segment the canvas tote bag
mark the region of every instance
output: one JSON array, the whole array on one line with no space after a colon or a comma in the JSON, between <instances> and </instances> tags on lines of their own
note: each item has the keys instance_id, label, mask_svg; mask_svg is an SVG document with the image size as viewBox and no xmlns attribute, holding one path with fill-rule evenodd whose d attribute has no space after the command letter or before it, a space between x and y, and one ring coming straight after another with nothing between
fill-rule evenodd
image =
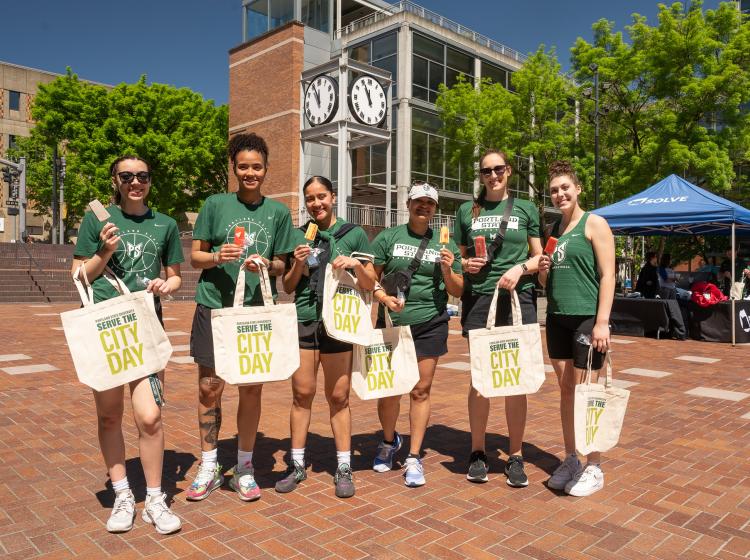
<instances>
[{"instance_id":1,"label":"canvas tote bag","mask_svg":"<svg viewBox=\"0 0 750 560\"><path fill-rule=\"evenodd\" d=\"M406 394L410 392L419 381L419 371L415 348L410 327L406 326L394 327L386 307L384 309L386 328L373 330L368 345L354 345L352 360L352 388L360 399L369 400Z\"/></svg>"},{"instance_id":2,"label":"canvas tote bag","mask_svg":"<svg viewBox=\"0 0 750 560\"><path fill-rule=\"evenodd\" d=\"M604 385L591 382L591 376L592 347L589 351L587 371L581 384L576 386L574 401L574 411L575 445L578 452L583 455L587 455L593 452L606 452L615 446L618 442L628 403L630 391L612 385L612 371L611 352L608 352L606 360L606 376Z\"/></svg>"},{"instance_id":3,"label":"canvas tote bag","mask_svg":"<svg viewBox=\"0 0 750 560\"><path fill-rule=\"evenodd\" d=\"M102 274L122 295L94 304L93 290L85 272L83 264L73 274L73 280L83 303L82 308L60 313L63 329L79 381L98 391L103 391L123 385L163 370L172 354L172 346L156 315L153 294L144 290L131 293L127 286L108 269Z\"/></svg>"},{"instance_id":4,"label":"canvas tote bag","mask_svg":"<svg viewBox=\"0 0 750 560\"><path fill-rule=\"evenodd\" d=\"M358 287L357 278L344 269L335 269L328 263L325 272L324 289L322 307L322 319L328 335L338 340L352 344L368 345L373 332L372 319L372 298L370 292L362 292Z\"/></svg>"},{"instance_id":5,"label":"canvas tote bag","mask_svg":"<svg viewBox=\"0 0 750 560\"><path fill-rule=\"evenodd\" d=\"M263 306L243 306L245 291L245 267L241 267L238 275L232 307L211 310L215 365L217 375L228 383L236 385L245 384L255 384L287 380L300 366L296 308L294 303L274 304L267 268L260 259L254 259L259 268L260 287L263 298Z\"/></svg>"},{"instance_id":6,"label":"canvas tote bag","mask_svg":"<svg viewBox=\"0 0 750 560\"><path fill-rule=\"evenodd\" d=\"M545 375L539 323L522 325L520 303L514 289L511 299L513 325L499 327L494 325L500 288L496 287L490 307L486 327L469 331L469 339L472 381L473 387L485 398L536 393L545 380Z\"/></svg>"}]
</instances>

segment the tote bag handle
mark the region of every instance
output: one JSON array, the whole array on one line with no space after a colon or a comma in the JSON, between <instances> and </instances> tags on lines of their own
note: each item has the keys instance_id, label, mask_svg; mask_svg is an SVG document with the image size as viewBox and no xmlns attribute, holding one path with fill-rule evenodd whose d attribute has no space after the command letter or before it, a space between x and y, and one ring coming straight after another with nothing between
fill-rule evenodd
<instances>
[{"instance_id":1,"label":"tote bag handle","mask_svg":"<svg viewBox=\"0 0 750 560\"><path fill-rule=\"evenodd\" d=\"M94 304L93 290L90 282L88 279L85 267L85 263L82 263L73 274L73 280L78 292L84 307ZM107 266L101 275L122 295L127 295L131 292L124 283ZM80 280L82 275L83 281Z\"/></svg>"},{"instance_id":2,"label":"tote bag handle","mask_svg":"<svg viewBox=\"0 0 750 560\"><path fill-rule=\"evenodd\" d=\"M515 290L512 290L511 305L513 326L518 326L522 325L522 317L519 298ZM495 320L497 312L497 306L499 295L499 285L497 285L490 306L487 319L486 326L487 329L492 329L495 325Z\"/></svg>"},{"instance_id":3,"label":"tote bag handle","mask_svg":"<svg viewBox=\"0 0 750 560\"><path fill-rule=\"evenodd\" d=\"M274 306L273 296L268 271L266 266L260 258L257 258L252 261L260 268L258 273L261 292L263 297L263 303L265 307ZM235 288L233 307L243 307L246 286L245 279L245 266L244 263L240 267Z\"/></svg>"},{"instance_id":4,"label":"tote bag handle","mask_svg":"<svg viewBox=\"0 0 750 560\"><path fill-rule=\"evenodd\" d=\"M592 371L593 349L593 345L589 346L587 361L587 369L582 382L591 385ZM612 385L612 368L611 349L606 354L606 367L605 388L610 388Z\"/></svg>"}]
</instances>

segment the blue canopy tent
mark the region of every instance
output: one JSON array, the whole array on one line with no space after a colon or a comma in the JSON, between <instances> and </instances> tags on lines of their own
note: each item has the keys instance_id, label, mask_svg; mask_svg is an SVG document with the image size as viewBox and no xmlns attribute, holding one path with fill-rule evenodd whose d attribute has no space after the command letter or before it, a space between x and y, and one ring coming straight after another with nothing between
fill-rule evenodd
<instances>
[{"instance_id":1,"label":"blue canopy tent","mask_svg":"<svg viewBox=\"0 0 750 560\"><path fill-rule=\"evenodd\" d=\"M694 185L680 177L672 174L644 191L611 205L592 211L606 219L615 235L731 235L732 257L732 270L735 271L735 261L736 235L750 235L750 210ZM732 315L734 332L734 311Z\"/></svg>"}]
</instances>

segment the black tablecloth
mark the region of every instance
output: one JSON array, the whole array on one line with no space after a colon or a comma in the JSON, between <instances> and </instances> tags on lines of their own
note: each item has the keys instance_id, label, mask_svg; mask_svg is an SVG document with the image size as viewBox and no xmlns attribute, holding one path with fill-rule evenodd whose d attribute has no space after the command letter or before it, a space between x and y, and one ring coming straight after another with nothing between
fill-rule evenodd
<instances>
[{"instance_id":1,"label":"black tablecloth","mask_svg":"<svg viewBox=\"0 0 750 560\"><path fill-rule=\"evenodd\" d=\"M679 339L684 339L688 336L684 318L678 301L673 299L655 299L615 297L610 318L613 334L621 334L635 336L654 336L658 338L665 335Z\"/></svg>"},{"instance_id":2,"label":"black tablecloth","mask_svg":"<svg viewBox=\"0 0 750 560\"><path fill-rule=\"evenodd\" d=\"M722 302L706 308L701 307L691 301L688 308L689 312L690 335L692 339L715 342L731 342L731 302ZM750 300L737 300L735 304L735 334L737 343L750 343Z\"/></svg>"}]
</instances>

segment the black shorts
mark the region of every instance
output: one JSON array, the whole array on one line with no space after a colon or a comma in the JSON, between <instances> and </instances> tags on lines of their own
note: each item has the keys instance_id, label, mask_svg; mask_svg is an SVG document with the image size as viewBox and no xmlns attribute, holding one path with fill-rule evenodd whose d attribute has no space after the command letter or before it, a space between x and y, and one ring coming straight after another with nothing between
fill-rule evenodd
<instances>
[{"instance_id":1,"label":"black shorts","mask_svg":"<svg viewBox=\"0 0 750 560\"><path fill-rule=\"evenodd\" d=\"M468 338L468 331L480 328L486 328L488 314L493 295L465 293L461 298L462 304L461 319L462 335ZM522 317L522 324L538 323L536 293L533 287L529 289L517 292L520 304ZM512 324L511 300L509 293L499 295L495 322L495 326L506 326Z\"/></svg>"},{"instance_id":2,"label":"black shorts","mask_svg":"<svg viewBox=\"0 0 750 560\"><path fill-rule=\"evenodd\" d=\"M211 319L211 309L201 304L197 304L193 319L190 340L190 354L198 364L215 370L214 352Z\"/></svg>"},{"instance_id":3,"label":"black shorts","mask_svg":"<svg viewBox=\"0 0 750 560\"><path fill-rule=\"evenodd\" d=\"M159 321L162 326L163 328L164 326L163 313L161 301L159 297L154 297L154 302L156 314Z\"/></svg>"},{"instance_id":4,"label":"black shorts","mask_svg":"<svg viewBox=\"0 0 750 560\"><path fill-rule=\"evenodd\" d=\"M548 314L546 321L546 336L549 359L566 360L572 359L575 367L581 369L586 369L589 349L591 345L591 335L595 322L595 316L568 315ZM594 349L592 359L592 369L597 370L601 368L604 362L605 354Z\"/></svg>"},{"instance_id":5,"label":"black shorts","mask_svg":"<svg viewBox=\"0 0 750 560\"><path fill-rule=\"evenodd\" d=\"M430 357L440 357L448 352L447 343L449 331L449 322L450 318L446 310L441 314L436 316L424 323L410 325L412 337L415 345L416 354L417 358ZM378 319L377 328L382 328L385 326L384 319Z\"/></svg>"},{"instance_id":6,"label":"black shorts","mask_svg":"<svg viewBox=\"0 0 750 560\"><path fill-rule=\"evenodd\" d=\"M298 328L299 348L302 350L317 350L322 354L329 354L347 352L352 350L352 345L348 343L329 337L322 320L314 320L305 322L298 322Z\"/></svg>"}]
</instances>

